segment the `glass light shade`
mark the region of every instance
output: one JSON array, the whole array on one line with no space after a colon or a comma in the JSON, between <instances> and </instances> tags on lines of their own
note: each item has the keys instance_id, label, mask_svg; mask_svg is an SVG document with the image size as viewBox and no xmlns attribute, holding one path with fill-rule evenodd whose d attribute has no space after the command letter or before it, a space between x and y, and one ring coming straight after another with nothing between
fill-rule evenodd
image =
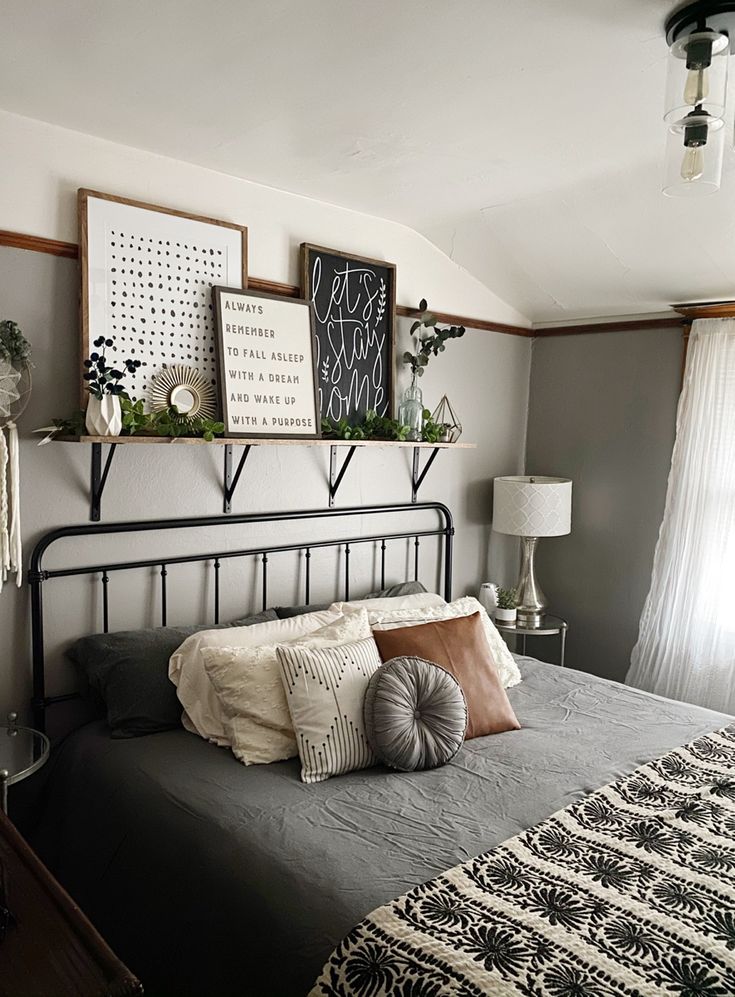
<instances>
[{"instance_id":1,"label":"glass light shade","mask_svg":"<svg viewBox=\"0 0 735 997\"><path fill-rule=\"evenodd\" d=\"M672 44L669 55L664 120L675 123L694 108L700 108L715 118L723 118L725 114L728 69L730 50L728 37L718 32L710 31L698 31L683 37Z\"/></svg>"},{"instance_id":2,"label":"glass light shade","mask_svg":"<svg viewBox=\"0 0 735 997\"><path fill-rule=\"evenodd\" d=\"M725 132L723 119L713 119L703 115L689 114L686 118L673 124L668 131L665 172L663 187L663 194L674 197L698 196L716 192L720 186L722 172ZM706 144L686 146L687 128L702 127L706 136Z\"/></svg>"},{"instance_id":3,"label":"glass light shade","mask_svg":"<svg viewBox=\"0 0 735 997\"><path fill-rule=\"evenodd\" d=\"M571 533L571 506L572 484L570 479L541 476L507 476L494 479L493 529L504 534L529 537L545 537L565 535Z\"/></svg>"}]
</instances>

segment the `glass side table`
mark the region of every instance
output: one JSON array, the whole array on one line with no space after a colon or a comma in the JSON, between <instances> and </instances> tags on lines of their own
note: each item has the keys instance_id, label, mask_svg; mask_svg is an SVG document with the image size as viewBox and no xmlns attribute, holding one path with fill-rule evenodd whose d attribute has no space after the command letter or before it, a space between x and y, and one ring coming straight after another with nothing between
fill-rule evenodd
<instances>
[{"instance_id":1,"label":"glass side table","mask_svg":"<svg viewBox=\"0 0 735 997\"><path fill-rule=\"evenodd\" d=\"M7 724L0 725L0 809L7 814L7 801L8 787L28 777L42 767L49 755L50 743L46 735L34 729L17 725L17 713L8 713Z\"/></svg>"},{"instance_id":2,"label":"glass side table","mask_svg":"<svg viewBox=\"0 0 735 997\"><path fill-rule=\"evenodd\" d=\"M560 659L559 664L563 669L565 662L565 644L568 625L566 621L558 617L544 613L538 626L527 626L518 622L493 621L497 630L504 634L522 636L522 654L526 655L526 644L528 636L559 636L560 644Z\"/></svg>"}]
</instances>

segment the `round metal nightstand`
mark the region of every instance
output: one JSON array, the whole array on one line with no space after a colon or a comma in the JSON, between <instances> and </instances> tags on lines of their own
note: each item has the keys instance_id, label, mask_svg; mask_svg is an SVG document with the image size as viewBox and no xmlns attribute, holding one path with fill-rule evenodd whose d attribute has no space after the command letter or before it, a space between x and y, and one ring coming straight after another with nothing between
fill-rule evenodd
<instances>
[{"instance_id":1,"label":"round metal nightstand","mask_svg":"<svg viewBox=\"0 0 735 997\"><path fill-rule=\"evenodd\" d=\"M517 622L493 621L498 631L505 634L517 635L522 637L522 654L526 655L526 642L528 636L548 636L559 635L560 641L560 666L564 668L565 658L565 644L568 625L566 621L558 617L544 613L538 626L527 626Z\"/></svg>"},{"instance_id":2,"label":"round metal nightstand","mask_svg":"<svg viewBox=\"0 0 735 997\"><path fill-rule=\"evenodd\" d=\"M17 725L17 713L9 713L7 724L0 725L0 809L7 814L7 795L8 787L28 777L42 767L49 755L50 743L46 735L36 729Z\"/></svg>"}]
</instances>

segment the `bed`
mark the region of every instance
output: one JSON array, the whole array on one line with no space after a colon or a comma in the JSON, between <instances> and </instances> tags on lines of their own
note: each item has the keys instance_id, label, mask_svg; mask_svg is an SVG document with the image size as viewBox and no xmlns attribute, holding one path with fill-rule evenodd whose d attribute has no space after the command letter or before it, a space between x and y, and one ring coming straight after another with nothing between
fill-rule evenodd
<instances>
[{"instance_id":1,"label":"bed","mask_svg":"<svg viewBox=\"0 0 735 997\"><path fill-rule=\"evenodd\" d=\"M376 767L307 786L299 781L297 760L245 768L228 752L182 729L114 741L102 721L88 723L63 738L46 770L42 811L32 839L42 857L123 960L141 978L149 995L307 995L336 944L375 908L533 826L556 811L676 747L728 724L729 717L656 697L579 672L520 657L523 682L508 692L523 729L468 741L453 761L442 768L407 775ZM443 546L444 594L451 596L451 517L431 533ZM36 597L34 622L36 678L43 670L43 628ZM368 534L368 542L379 546L386 534ZM36 685L37 711L45 693ZM33 570L47 581L37 560ZM406 540L406 530L388 536ZM78 527L87 535L100 527Z\"/></svg>"}]
</instances>

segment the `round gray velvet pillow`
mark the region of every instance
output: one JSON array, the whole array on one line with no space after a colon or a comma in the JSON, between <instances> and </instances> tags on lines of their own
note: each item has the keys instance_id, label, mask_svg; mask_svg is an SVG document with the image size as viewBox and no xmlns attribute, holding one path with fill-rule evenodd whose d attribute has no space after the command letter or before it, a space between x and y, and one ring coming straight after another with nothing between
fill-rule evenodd
<instances>
[{"instance_id":1,"label":"round gray velvet pillow","mask_svg":"<svg viewBox=\"0 0 735 997\"><path fill-rule=\"evenodd\" d=\"M388 766L401 771L412 771L433 768L447 763L457 754L463 742L467 723L467 707L461 687L453 675L438 665L419 657L401 656L386 661L370 678L364 701L364 720L368 740L378 759Z\"/></svg>"}]
</instances>

